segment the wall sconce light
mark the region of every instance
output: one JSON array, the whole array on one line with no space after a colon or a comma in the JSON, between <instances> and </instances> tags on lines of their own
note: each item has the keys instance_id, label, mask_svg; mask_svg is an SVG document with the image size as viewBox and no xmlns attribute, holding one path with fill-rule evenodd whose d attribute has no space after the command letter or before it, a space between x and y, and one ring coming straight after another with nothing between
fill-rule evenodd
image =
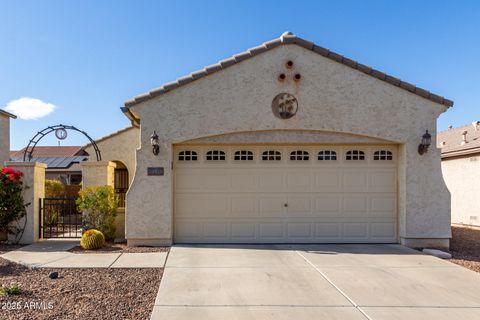
<instances>
[{"instance_id":1,"label":"wall sconce light","mask_svg":"<svg viewBox=\"0 0 480 320\"><path fill-rule=\"evenodd\" d=\"M151 136L151 140L150 140L152 147L152 151L154 155L158 155L160 150L158 139L159 138L155 130L154 132Z\"/></svg>"},{"instance_id":2,"label":"wall sconce light","mask_svg":"<svg viewBox=\"0 0 480 320\"><path fill-rule=\"evenodd\" d=\"M418 151L420 155L422 155L427 152L429 147L431 143L431 136L428 131L427 129L425 133L422 137L422 141L420 145L418 147Z\"/></svg>"}]
</instances>

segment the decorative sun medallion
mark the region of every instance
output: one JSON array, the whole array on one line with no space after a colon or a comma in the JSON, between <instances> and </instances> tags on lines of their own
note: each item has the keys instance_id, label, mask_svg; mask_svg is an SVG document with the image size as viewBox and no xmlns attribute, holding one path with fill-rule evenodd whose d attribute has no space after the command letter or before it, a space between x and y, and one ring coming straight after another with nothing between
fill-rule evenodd
<instances>
[{"instance_id":1,"label":"decorative sun medallion","mask_svg":"<svg viewBox=\"0 0 480 320\"><path fill-rule=\"evenodd\" d=\"M298 103L296 98L292 94L286 93L280 93L273 99L272 104L272 110L274 115L282 119L288 119L292 117L297 113L298 107Z\"/></svg>"},{"instance_id":2,"label":"decorative sun medallion","mask_svg":"<svg viewBox=\"0 0 480 320\"><path fill-rule=\"evenodd\" d=\"M66 130L62 128L59 128L55 130L55 135L59 140L63 140L67 138L67 134L68 135Z\"/></svg>"}]
</instances>

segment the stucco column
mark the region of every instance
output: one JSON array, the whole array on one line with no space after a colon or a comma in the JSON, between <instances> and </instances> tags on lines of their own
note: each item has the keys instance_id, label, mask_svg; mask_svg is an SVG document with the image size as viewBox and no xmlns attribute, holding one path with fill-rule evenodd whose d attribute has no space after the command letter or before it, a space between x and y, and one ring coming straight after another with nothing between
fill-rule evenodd
<instances>
[{"instance_id":1,"label":"stucco column","mask_svg":"<svg viewBox=\"0 0 480 320\"><path fill-rule=\"evenodd\" d=\"M90 186L100 186L105 185L114 186L114 173L116 166L115 162L107 161L94 161L90 162L81 162L82 172L82 183L83 187Z\"/></svg>"},{"instance_id":2,"label":"stucco column","mask_svg":"<svg viewBox=\"0 0 480 320\"><path fill-rule=\"evenodd\" d=\"M7 167L9 167L15 170L23 172L23 180L24 188L23 192L24 202L29 204L27 208L26 216L20 220L18 225L22 227L25 225L25 228L23 234L20 239L19 243L24 244L29 244L39 240L39 231L40 221L39 217L40 205L40 199L43 199L45 195L45 170L48 166L46 164L35 162L6 162ZM13 235L9 235L9 240L15 240Z\"/></svg>"}]
</instances>

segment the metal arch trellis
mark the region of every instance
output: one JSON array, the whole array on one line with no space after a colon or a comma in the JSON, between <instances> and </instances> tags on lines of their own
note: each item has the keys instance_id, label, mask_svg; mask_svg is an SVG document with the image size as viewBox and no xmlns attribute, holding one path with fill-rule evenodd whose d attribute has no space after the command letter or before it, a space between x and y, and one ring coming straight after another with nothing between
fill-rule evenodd
<instances>
[{"instance_id":1,"label":"metal arch trellis","mask_svg":"<svg viewBox=\"0 0 480 320\"><path fill-rule=\"evenodd\" d=\"M85 132L73 126L65 125L60 124L60 125L49 126L36 134L29 142L24 152L23 159L24 163L28 159L30 162L33 157L33 152L36 146L41 139L52 132L56 131L58 129L73 130L81 133L88 138L92 145L95 151L96 155L97 161L101 161L101 153L95 141Z\"/></svg>"}]
</instances>

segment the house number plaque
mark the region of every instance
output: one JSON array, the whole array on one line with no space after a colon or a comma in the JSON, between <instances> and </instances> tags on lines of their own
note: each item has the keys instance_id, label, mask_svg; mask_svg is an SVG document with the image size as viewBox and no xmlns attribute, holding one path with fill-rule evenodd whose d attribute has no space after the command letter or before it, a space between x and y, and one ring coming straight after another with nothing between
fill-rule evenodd
<instances>
[{"instance_id":1,"label":"house number plaque","mask_svg":"<svg viewBox=\"0 0 480 320\"><path fill-rule=\"evenodd\" d=\"M150 176L164 176L164 167L148 167L147 170L147 175Z\"/></svg>"}]
</instances>

